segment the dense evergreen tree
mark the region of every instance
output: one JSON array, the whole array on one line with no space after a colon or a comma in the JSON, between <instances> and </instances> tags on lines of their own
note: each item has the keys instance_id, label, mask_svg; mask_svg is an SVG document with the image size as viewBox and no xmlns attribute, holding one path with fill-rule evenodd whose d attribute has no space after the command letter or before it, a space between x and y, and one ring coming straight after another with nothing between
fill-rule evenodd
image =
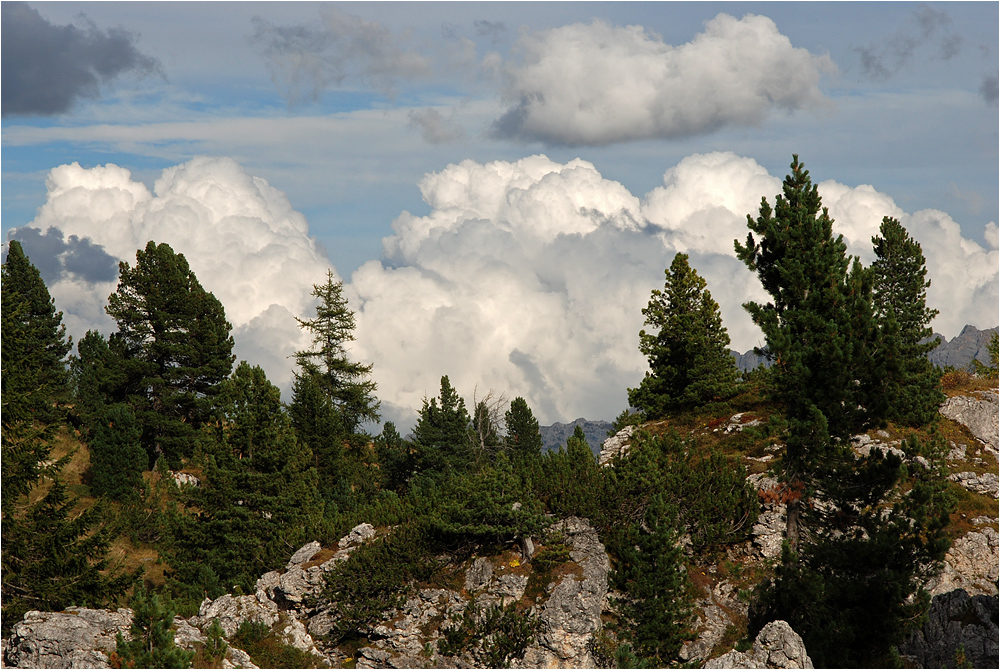
<instances>
[{"instance_id":1,"label":"dense evergreen tree","mask_svg":"<svg viewBox=\"0 0 1000 670\"><path fill-rule=\"evenodd\" d=\"M144 488L143 472L147 466L147 454L140 444L141 430L129 405L119 403L107 406L93 430L89 441L91 482L91 490L94 495L107 497L119 502L133 502L138 500Z\"/></svg>"},{"instance_id":2,"label":"dense evergreen tree","mask_svg":"<svg viewBox=\"0 0 1000 670\"><path fill-rule=\"evenodd\" d=\"M314 377L338 413L344 429L347 433L354 433L364 421L378 421L379 401L375 398L376 383L369 378L373 366L350 362L345 346L354 339L355 321L354 312L349 309L347 298L343 296L343 285L330 270L324 284L314 284L312 295L319 300L316 310L316 317L311 319L297 319L300 326L309 332L312 339L312 348L295 353L296 360L301 370L301 375Z\"/></svg>"},{"instance_id":3,"label":"dense evergreen tree","mask_svg":"<svg viewBox=\"0 0 1000 670\"><path fill-rule=\"evenodd\" d=\"M313 463L318 472L321 491L327 492L337 488L343 476L343 447L345 435L340 419L330 400L325 394L317 376L308 374L294 376L292 402L289 407L289 414L298 440L309 448L313 456Z\"/></svg>"},{"instance_id":4,"label":"dense evergreen tree","mask_svg":"<svg viewBox=\"0 0 1000 670\"><path fill-rule=\"evenodd\" d=\"M538 459L541 454L543 444L538 423L524 398L518 396L510 403L510 409L505 413L506 434L505 439L506 447L511 457L512 462L516 465Z\"/></svg>"},{"instance_id":5,"label":"dense evergreen tree","mask_svg":"<svg viewBox=\"0 0 1000 670\"><path fill-rule=\"evenodd\" d=\"M486 399L476 404L470 428L470 442L479 461L483 463L491 463L498 453L502 449L503 443L500 436L497 418L498 410L490 404Z\"/></svg>"},{"instance_id":6,"label":"dense evergreen tree","mask_svg":"<svg viewBox=\"0 0 1000 670\"><path fill-rule=\"evenodd\" d=\"M61 312L56 311L54 303L38 271L24 254L20 243L15 240L9 243L8 256L0 271L2 285L3 337L3 373L0 377L3 395L11 394L19 402L6 404L5 413L9 412L7 420L37 420L47 423L58 420L62 413L52 405L67 401L68 390L65 358L72 345L71 340L67 338Z\"/></svg>"},{"instance_id":7,"label":"dense evergreen tree","mask_svg":"<svg viewBox=\"0 0 1000 670\"><path fill-rule=\"evenodd\" d=\"M204 440L205 459L202 486L187 493L187 511L172 520L174 584L199 600L204 589L213 598L237 586L251 594L258 576L281 565L296 548L314 536L322 519L323 505L317 490L317 476L308 447L298 442L288 416L281 404L279 390L272 385L260 368L241 362L218 396L223 419L211 439Z\"/></svg>"},{"instance_id":8,"label":"dense evergreen tree","mask_svg":"<svg viewBox=\"0 0 1000 670\"><path fill-rule=\"evenodd\" d=\"M872 278L856 259L851 264L842 236L833 237L831 220L807 171L795 156L783 186L783 196L778 194L773 211L764 197L757 220L748 215L749 234L745 246L735 242L737 254L757 275L773 302L762 305L753 301L743 305L766 336L767 354L775 362L771 373L777 398L783 404L789 424L783 465L785 481L793 492L811 488L836 461L851 457L845 444L847 438L883 418L887 403L879 385L885 377L886 359L877 352L878 333L871 300ZM787 535L794 548L797 544L800 501L794 495L788 506Z\"/></svg>"},{"instance_id":9,"label":"dense evergreen tree","mask_svg":"<svg viewBox=\"0 0 1000 670\"><path fill-rule=\"evenodd\" d=\"M122 364L125 397L143 428L142 442L153 463L156 453L162 452L173 466L179 465L181 456L189 456L197 428L209 418L221 383L231 371L233 341L223 307L214 295L204 290L182 254L177 254L166 244L157 244L151 241L144 250L137 251L135 267L121 261L119 282L116 292L111 295L106 310L118 323L118 331L111 336L110 347Z\"/></svg>"},{"instance_id":10,"label":"dense evergreen tree","mask_svg":"<svg viewBox=\"0 0 1000 670\"><path fill-rule=\"evenodd\" d=\"M374 440L382 488L392 491L401 492L405 487L414 468L413 456L410 451L409 445L399 434L393 422L386 422L381 433Z\"/></svg>"},{"instance_id":11,"label":"dense evergreen tree","mask_svg":"<svg viewBox=\"0 0 1000 670\"><path fill-rule=\"evenodd\" d=\"M415 470L421 479L438 480L450 473L460 473L470 469L475 460L470 441L470 419L463 400L451 385L448 377L444 375L441 379L440 398L425 399L413 432L412 440Z\"/></svg>"},{"instance_id":12,"label":"dense evergreen tree","mask_svg":"<svg viewBox=\"0 0 1000 670\"><path fill-rule=\"evenodd\" d=\"M911 596L919 596L921 580L941 559L948 543L941 533L948 506L933 492L943 481L936 473L929 473L927 486L900 491L901 459L877 451L859 460L848 446L849 436L881 421L889 410L884 381L893 371L897 349L894 319L880 329L874 308L873 273L848 258L842 236L832 237L832 222L807 172L795 156L773 211L764 198L757 220L749 216L747 245L736 244L737 255L758 275L773 303L744 305L765 334L777 398L782 402L787 420L782 475L787 491L787 542L777 579L762 589L758 606L768 615L757 619L757 627L775 618L811 623L802 636L817 665L863 666L886 662L888 649L915 620Z\"/></svg>"},{"instance_id":13,"label":"dense evergreen tree","mask_svg":"<svg viewBox=\"0 0 1000 670\"><path fill-rule=\"evenodd\" d=\"M730 340L722 322L718 304L712 299L705 282L689 264L687 254L677 253L667 271L664 291L654 289L648 306L642 310L647 324L657 329L653 334L640 330L640 351L648 357L650 370L637 388L629 390L629 403L652 419L662 417L674 410L693 407L734 395L739 374L728 347Z\"/></svg>"},{"instance_id":14,"label":"dense evergreen tree","mask_svg":"<svg viewBox=\"0 0 1000 670\"><path fill-rule=\"evenodd\" d=\"M107 405L125 401L125 379L121 363L102 334L92 329L77 344L77 354L70 358L70 379L74 394L74 405L73 412L83 423L88 431L99 423Z\"/></svg>"},{"instance_id":15,"label":"dense evergreen tree","mask_svg":"<svg viewBox=\"0 0 1000 670\"><path fill-rule=\"evenodd\" d=\"M938 338L929 338L934 333L928 324L939 312L926 307L926 290L930 285L920 244L910 236L897 219L884 217L880 227L880 235L872 238L876 259L871 267L874 277L874 297L875 312L885 339L898 338L898 361L885 380L890 405L889 418L898 423L913 426L925 425L938 417L938 408L945 398L940 388L941 371L931 363L926 355L938 345Z\"/></svg>"}]
</instances>

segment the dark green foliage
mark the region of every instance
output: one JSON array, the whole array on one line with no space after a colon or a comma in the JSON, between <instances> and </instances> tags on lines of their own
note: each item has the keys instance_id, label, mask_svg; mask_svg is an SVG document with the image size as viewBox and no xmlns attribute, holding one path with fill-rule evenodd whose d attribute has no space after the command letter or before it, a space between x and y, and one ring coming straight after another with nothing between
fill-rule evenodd
<instances>
[{"instance_id":1,"label":"dark green foliage","mask_svg":"<svg viewBox=\"0 0 1000 670\"><path fill-rule=\"evenodd\" d=\"M739 373L728 347L730 339L722 323L719 307L706 288L706 283L689 264L687 255L679 252L666 272L664 291L653 289L649 305L642 310L647 324L657 329L653 334L640 330L640 351L648 358L650 370L637 389L629 389L629 404L641 410L651 419L660 418L675 410L695 407L711 401L730 397L735 394Z\"/></svg>"},{"instance_id":2,"label":"dark green foliage","mask_svg":"<svg viewBox=\"0 0 1000 670\"><path fill-rule=\"evenodd\" d=\"M598 494L602 489L602 473L583 433L582 427L577 425L572 437L567 440L567 447L556 452L550 451L543 455L540 463L533 469L536 474L532 477L535 494L545 505L547 509L558 517L577 516L594 519L600 503Z\"/></svg>"},{"instance_id":3,"label":"dark green foliage","mask_svg":"<svg viewBox=\"0 0 1000 670\"><path fill-rule=\"evenodd\" d=\"M214 434L203 440L204 462L202 486L184 493L187 511L175 513L172 523L173 579L176 587L199 593L214 580L216 588L225 592L238 585L244 592L252 593L259 575L283 565L292 551L318 533L324 507L317 491L317 478L309 449L297 441L289 419L281 405L279 391L267 379L262 369L241 362L221 391L219 399L223 421ZM222 593L209 591L208 595L215 598Z\"/></svg>"},{"instance_id":4,"label":"dark green foliage","mask_svg":"<svg viewBox=\"0 0 1000 670\"><path fill-rule=\"evenodd\" d=\"M82 421L85 434L89 432L103 420L103 414L109 404L124 402L125 379L122 365L101 333L91 330L77 344L77 354L70 358L70 378L74 391L74 402L73 413Z\"/></svg>"},{"instance_id":5,"label":"dark green foliage","mask_svg":"<svg viewBox=\"0 0 1000 670\"><path fill-rule=\"evenodd\" d=\"M453 477L447 480L436 490L425 492L434 511L429 522L430 530L446 545L452 546L472 542L493 544L536 535L549 523L542 513L541 504L532 496L526 483L520 475L516 474L505 456L501 454L495 465L487 466L475 473Z\"/></svg>"},{"instance_id":6,"label":"dark green foliage","mask_svg":"<svg viewBox=\"0 0 1000 670\"><path fill-rule=\"evenodd\" d=\"M470 434L469 438L476 460L482 463L489 463L502 449L503 443L500 438L495 406L491 408L491 403L486 400L475 403L475 409L470 427Z\"/></svg>"},{"instance_id":7,"label":"dark green foliage","mask_svg":"<svg viewBox=\"0 0 1000 670\"><path fill-rule=\"evenodd\" d=\"M413 470L413 458L408 445L399 434L393 422L386 422L380 435L374 439L377 459L380 467L379 471L382 478L382 488L392 491L400 492L404 489Z\"/></svg>"},{"instance_id":8,"label":"dark green foliage","mask_svg":"<svg viewBox=\"0 0 1000 670\"><path fill-rule=\"evenodd\" d=\"M201 286L182 254L175 254L169 246L150 241L144 250L137 250L135 267L121 261L118 289L110 297L106 312L117 321L118 330L110 339L110 349L120 359L124 378L123 391L125 399L132 407L143 429L142 442L152 462L162 452L173 466L178 466L182 457L190 456L195 432L210 416L221 383L230 373L234 359L232 354L233 342L222 304Z\"/></svg>"},{"instance_id":9,"label":"dark green foliage","mask_svg":"<svg viewBox=\"0 0 1000 670\"><path fill-rule=\"evenodd\" d=\"M6 422L37 420L46 423L57 421L63 413L53 405L67 401L68 396L67 373L64 360L72 345L66 335L61 312L56 311L54 303L38 271L24 254L20 243L15 240L10 242L6 261L0 270L0 281L2 285L3 340L2 363L2 394L5 398L3 411Z\"/></svg>"},{"instance_id":10,"label":"dark green foliage","mask_svg":"<svg viewBox=\"0 0 1000 670\"><path fill-rule=\"evenodd\" d=\"M540 622L539 618L519 610L516 604L505 606L495 604L483 609L479 608L474 600L470 602L460 616L452 617L448 628L443 629L444 639L438 643L438 652L445 656L455 656L469 649L477 642L481 642L478 654L484 668L508 668L512 660L522 658L528 645L532 644Z\"/></svg>"},{"instance_id":11,"label":"dark green foliage","mask_svg":"<svg viewBox=\"0 0 1000 670\"><path fill-rule=\"evenodd\" d=\"M860 497L831 511L831 522L814 543L805 544L797 555L786 546L776 579L764 587L751 613L751 627L754 632L771 620L784 619L801 635L816 667L890 667L892 650L917 627L931 600L922 587L950 545L943 531L951 506L941 478L932 473L920 472L914 488L889 508ZM873 490L891 493L900 475L898 457L874 456L857 471L860 475L873 478L874 482L853 483L857 491L866 493Z\"/></svg>"},{"instance_id":12,"label":"dark green foliage","mask_svg":"<svg viewBox=\"0 0 1000 670\"><path fill-rule=\"evenodd\" d=\"M263 668L312 668L321 667L317 658L296 648L284 643L276 632L272 632L265 624L248 621L244 621L231 639L233 646L246 652L257 666Z\"/></svg>"},{"instance_id":13,"label":"dark green foliage","mask_svg":"<svg viewBox=\"0 0 1000 670\"><path fill-rule=\"evenodd\" d=\"M380 620L384 611L401 605L410 591L410 581L430 578L437 567L426 530L411 523L396 528L384 538L364 544L352 553L349 559L327 574L327 586L322 596L329 599L337 615L329 637L334 644L363 633Z\"/></svg>"},{"instance_id":14,"label":"dark green foliage","mask_svg":"<svg viewBox=\"0 0 1000 670\"><path fill-rule=\"evenodd\" d=\"M226 654L228 650L228 645L225 640L224 636L224 632L216 617L209 627L205 630L206 640L204 648L204 652L206 656L214 661L220 661Z\"/></svg>"},{"instance_id":15,"label":"dark green foliage","mask_svg":"<svg viewBox=\"0 0 1000 670\"><path fill-rule=\"evenodd\" d=\"M505 441L506 447L511 459L515 464L532 462L540 458L542 447L542 441L538 422L523 397L517 397L510 403L510 408L505 415L506 432Z\"/></svg>"},{"instance_id":16,"label":"dark green foliage","mask_svg":"<svg viewBox=\"0 0 1000 670\"><path fill-rule=\"evenodd\" d=\"M292 402L289 408L289 415L298 440L309 448L313 456L313 464L319 476L320 490L326 499L334 498L343 477L343 445L345 434L339 417L330 400L324 392L318 375L302 374L294 377Z\"/></svg>"},{"instance_id":17,"label":"dark green foliage","mask_svg":"<svg viewBox=\"0 0 1000 670\"><path fill-rule=\"evenodd\" d=\"M464 401L452 387L447 376L442 376L440 398L425 399L417 423L414 428L412 440L415 470L418 477L427 480L439 480L449 473L465 472L473 466L475 458L470 441L470 420Z\"/></svg>"},{"instance_id":18,"label":"dark green foliage","mask_svg":"<svg viewBox=\"0 0 1000 670\"><path fill-rule=\"evenodd\" d=\"M301 375L315 377L322 391L338 414L343 429L348 433L354 433L363 422L378 420L379 401L375 397L376 383L369 378L373 366L350 362L345 349L347 343L354 340L355 318L343 293L343 283L335 280L331 270L325 283L314 285L312 295L319 300L316 310L316 317L312 319L296 319L301 327L309 332L314 346L310 349L296 352L296 361L302 371Z\"/></svg>"},{"instance_id":19,"label":"dark green foliage","mask_svg":"<svg viewBox=\"0 0 1000 670\"><path fill-rule=\"evenodd\" d=\"M892 351L898 358L889 369L884 383L890 407L887 416L898 424L920 426L932 422L938 416L938 408L945 398L940 388L941 371L926 356L939 343L937 338L921 343L933 334L929 324L939 311L926 307L926 291L931 282L926 277L925 261L920 244L910 236L898 220L885 216L880 227L880 235L872 238L876 259L871 267L874 277L873 301L883 339L895 345Z\"/></svg>"},{"instance_id":20,"label":"dark green foliage","mask_svg":"<svg viewBox=\"0 0 1000 670\"><path fill-rule=\"evenodd\" d=\"M737 254L757 276L774 301L765 305L753 302L743 305L766 336L767 354L775 361L770 374L776 399L783 405L788 424L782 476L791 488L805 487L807 495L826 469L851 456L843 443L853 434L883 421L889 405L883 382L894 357L884 353L872 304L872 274L847 257L843 236L833 237L832 222L806 169L795 156L773 211L764 197L756 221L748 215L749 232L745 246L735 242ZM794 550L797 546L801 505L797 498L789 502L786 531Z\"/></svg>"},{"instance_id":21,"label":"dark green foliage","mask_svg":"<svg viewBox=\"0 0 1000 670\"><path fill-rule=\"evenodd\" d=\"M977 375L981 377L992 378L997 378L998 374L998 344L1000 344L1000 338L998 338L998 333L994 333L991 338L988 344L988 348L990 359L990 365L988 366L976 359L972 361L973 366Z\"/></svg>"},{"instance_id":22,"label":"dark green foliage","mask_svg":"<svg viewBox=\"0 0 1000 670\"><path fill-rule=\"evenodd\" d=\"M15 501L24 505L4 510L2 530L3 534L3 628L5 635L27 610L60 611L71 605L99 607L124 594L127 579L117 575L110 565L106 557L110 538L104 521L105 509L99 505L80 513L74 512L76 501L68 497L64 484L57 477L42 498L29 506L22 499Z\"/></svg>"},{"instance_id":23,"label":"dark green foliage","mask_svg":"<svg viewBox=\"0 0 1000 670\"><path fill-rule=\"evenodd\" d=\"M99 423L94 427L89 445L91 458L91 489L94 495L107 497L118 502L133 502L138 500L144 487L142 472L148 468L148 457L140 442L141 432L130 406L123 404L114 404L106 408Z\"/></svg>"},{"instance_id":24,"label":"dark green foliage","mask_svg":"<svg viewBox=\"0 0 1000 670\"><path fill-rule=\"evenodd\" d=\"M174 634L171 628L175 614L169 601L164 602L159 595L150 593L144 590L137 590L130 603L134 613L130 631L131 637L127 642L119 632L117 636L117 646L113 658L116 667L149 668L190 668L196 652L183 650L174 644Z\"/></svg>"},{"instance_id":25,"label":"dark green foliage","mask_svg":"<svg viewBox=\"0 0 1000 670\"><path fill-rule=\"evenodd\" d=\"M640 656L656 661L657 667L664 667L676 657L684 640L694 637L687 632L693 604L687 596L688 579L682 568L682 551L678 543L676 516L677 510L659 493L651 498L640 523L631 523L616 530L614 545L617 557L612 579L613 586L624 594L624 598L615 602L616 612L625 625L623 632Z\"/></svg>"}]
</instances>

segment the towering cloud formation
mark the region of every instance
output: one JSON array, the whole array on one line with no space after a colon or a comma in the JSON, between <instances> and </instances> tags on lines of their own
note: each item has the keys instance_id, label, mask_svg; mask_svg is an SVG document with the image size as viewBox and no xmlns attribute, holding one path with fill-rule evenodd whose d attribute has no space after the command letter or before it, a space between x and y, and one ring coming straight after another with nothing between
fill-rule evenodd
<instances>
[{"instance_id":1,"label":"towering cloud formation","mask_svg":"<svg viewBox=\"0 0 1000 670\"><path fill-rule=\"evenodd\" d=\"M117 283L117 266L107 275L107 259L135 261L135 252L150 240L171 245L176 252L183 253L204 287L219 297L234 328L237 355L261 365L276 382L288 383L291 365L285 357L300 344L300 334L294 318L309 312L311 284L322 280L330 264L308 236L307 221L293 209L285 196L262 179L250 176L232 159L199 158L164 171L151 194L144 184L133 180L129 171L114 165L85 169L74 163L53 169L47 179L48 199L28 229L15 229L10 237L21 240L27 254L40 267L55 267L59 273L49 288L72 333L78 338L90 327L112 333L114 324L102 309ZM73 260L85 250L88 258L106 261L97 272L84 273L74 270ZM72 244L40 246L32 243L38 238L61 239L66 235Z\"/></svg>"},{"instance_id":2,"label":"towering cloud formation","mask_svg":"<svg viewBox=\"0 0 1000 670\"><path fill-rule=\"evenodd\" d=\"M741 19L720 13L691 42L674 48L640 26L617 27L598 20L590 24L575 24L523 36L515 47L521 61L507 66L503 98L513 106L493 124L496 136L569 145L599 145L628 140L678 137L706 133L725 126L759 125L773 109L792 111L825 102L818 85L822 72L834 68L830 60L793 46L768 17L748 15Z\"/></svg>"},{"instance_id":3,"label":"towering cloud formation","mask_svg":"<svg viewBox=\"0 0 1000 670\"><path fill-rule=\"evenodd\" d=\"M357 317L357 339L351 355L373 366L385 417L409 427L424 396L433 396L444 373L463 394L496 392L524 396L543 423L579 417L611 418L626 406L625 389L638 383L647 367L637 348L642 310L677 250L686 252L719 303L735 349L745 350L763 341L740 305L750 299L767 300L754 276L734 257L733 239L746 237L746 214L756 214L762 195L772 202L782 183L754 161L728 152L690 156L665 172L664 184L640 199L581 159L561 165L543 156L481 164L468 160L424 177L419 187L431 211L427 216L399 215L384 242L384 259L365 263L344 288ZM272 379L287 388L292 363L287 357L302 343L293 317L310 313L310 289L330 267L308 235L305 219L292 209L284 195L227 159L198 159L164 171L152 193L115 165L86 170L72 164L51 171L48 198L31 228L14 231L35 263L57 278L51 289L75 336L95 325L111 330L102 309L115 281L106 281L107 256L128 260L150 238L184 252L202 283L219 297L235 327L238 356L263 365ZM849 186L825 180L819 190L851 252L872 261L871 241L884 215L897 216L924 248L932 283L928 301L942 312L932 325L938 331L953 337L964 324L997 325L999 255L996 224L987 226L982 244L964 237L957 223L942 211L926 210L909 214L871 186Z\"/></svg>"}]
</instances>

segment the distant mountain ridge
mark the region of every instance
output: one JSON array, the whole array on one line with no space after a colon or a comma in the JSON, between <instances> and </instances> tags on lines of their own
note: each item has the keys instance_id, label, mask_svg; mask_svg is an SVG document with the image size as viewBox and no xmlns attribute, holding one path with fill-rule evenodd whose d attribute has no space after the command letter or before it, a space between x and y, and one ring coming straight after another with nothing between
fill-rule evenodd
<instances>
[{"instance_id":1,"label":"distant mountain ridge","mask_svg":"<svg viewBox=\"0 0 1000 670\"><path fill-rule=\"evenodd\" d=\"M992 335L999 331L997 327L981 330L971 325L966 325L958 336L949 341L945 336L936 333L929 339L940 338L941 344L928 354L929 359L938 367L951 366L957 368L964 368L970 365L974 359L988 365L990 361L988 349L988 345ZM762 356L757 355L752 349L744 353L729 350L736 362L738 368L742 371L749 371L762 364L768 367L768 361Z\"/></svg>"},{"instance_id":2,"label":"distant mountain ridge","mask_svg":"<svg viewBox=\"0 0 1000 670\"><path fill-rule=\"evenodd\" d=\"M582 426L585 435L589 446L596 455L600 453L601 447L613 425L612 423L605 421L590 421L581 417L570 423L561 423L557 422L549 426L540 426L541 433L544 451L553 451L565 446L568 438L572 436L577 425Z\"/></svg>"}]
</instances>

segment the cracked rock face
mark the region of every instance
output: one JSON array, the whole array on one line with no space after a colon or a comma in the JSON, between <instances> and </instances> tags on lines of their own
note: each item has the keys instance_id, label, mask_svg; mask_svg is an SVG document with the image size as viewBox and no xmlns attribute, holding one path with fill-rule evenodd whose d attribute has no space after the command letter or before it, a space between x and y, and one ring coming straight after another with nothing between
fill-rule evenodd
<instances>
[{"instance_id":1,"label":"cracked rock face","mask_svg":"<svg viewBox=\"0 0 1000 670\"><path fill-rule=\"evenodd\" d=\"M528 647L522 660L513 665L517 667L542 667L553 668L576 667L594 667L594 660L588 647L593 635L602 627L601 613L607 592L610 563L604 546L600 541L596 530L584 519L571 517L553 526L553 530L561 531L571 545L570 558L582 568L582 578L574 574L565 574L555 586L539 612L541 626L535 643Z\"/></svg>"},{"instance_id":2,"label":"cracked rock face","mask_svg":"<svg viewBox=\"0 0 1000 670\"><path fill-rule=\"evenodd\" d=\"M975 437L992 449L995 456L1000 445L1000 398L996 391L979 392L978 397L966 396L958 396L950 398L941 406L940 413L946 417L966 426Z\"/></svg>"},{"instance_id":3,"label":"cracked rock face","mask_svg":"<svg viewBox=\"0 0 1000 670\"><path fill-rule=\"evenodd\" d=\"M63 613L28 611L20 622L14 625L5 653L4 664L8 667L31 668L109 668L109 654L116 649L116 637L119 632L127 636L130 628L133 614L131 609L121 608L114 612L81 608L68 608Z\"/></svg>"},{"instance_id":4,"label":"cracked rock face","mask_svg":"<svg viewBox=\"0 0 1000 670\"><path fill-rule=\"evenodd\" d=\"M603 442L599 458L599 465L603 467L611 464L615 457L624 456L628 453L629 441L635 430L635 426L627 426L614 435L608 438Z\"/></svg>"},{"instance_id":5,"label":"cracked rock face","mask_svg":"<svg viewBox=\"0 0 1000 670\"><path fill-rule=\"evenodd\" d=\"M934 597L925 625L899 648L900 654L912 658L922 667L962 667L955 664L957 651L961 645L967 661L975 668L998 668L998 596L977 595L972 597L962 589L953 591Z\"/></svg>"},{"instance_id":6,"label":"cracked rock face","mask_svg":"<svg viewBox=\"0 0 1000 670\"><path fill-rule=\"evenodd\" d=\"M942 573L933 579L927 586L932 596L942 595L961 588L971 595L998 595L997 582L1000 577L1000 553L997 530L989 524L981 529L973 531L956 540L945 556L945 563ZM995 519L987 517L980 517L973 522L995 523Z\"/></svg>"}]
</instances>

